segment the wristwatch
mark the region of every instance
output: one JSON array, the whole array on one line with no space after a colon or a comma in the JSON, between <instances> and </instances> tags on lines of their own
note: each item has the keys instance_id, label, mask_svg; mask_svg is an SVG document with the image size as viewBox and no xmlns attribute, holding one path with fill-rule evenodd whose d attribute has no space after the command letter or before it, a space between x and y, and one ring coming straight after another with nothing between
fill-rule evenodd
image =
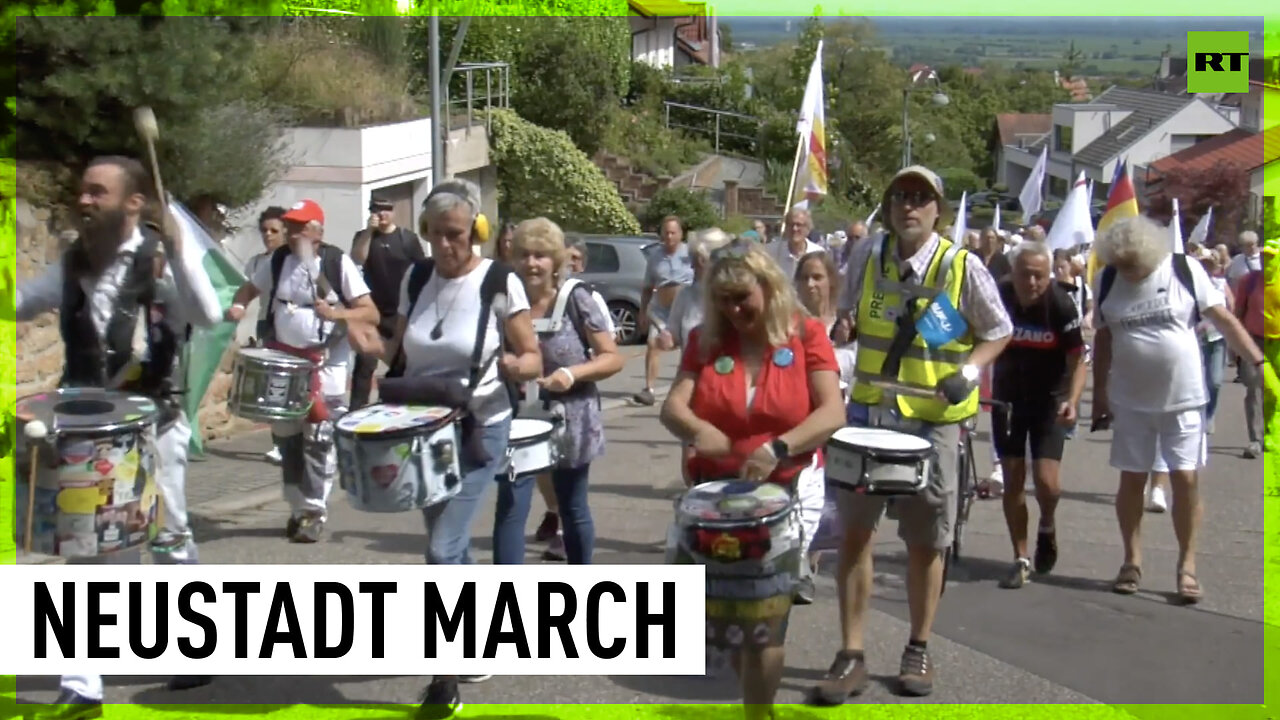
<instances>
[{"instance_id":1,"label":"wristwatch","mask_svg":"<svg viewBox=\"0 0 1280 720\"><path fill-rule=\"evenodd\" d=\"M778 460L785 460L789 458L790 454L790 450L785 442L780 438L775 438L770 443L770 449Z\"/></svg>"}]
</instances>

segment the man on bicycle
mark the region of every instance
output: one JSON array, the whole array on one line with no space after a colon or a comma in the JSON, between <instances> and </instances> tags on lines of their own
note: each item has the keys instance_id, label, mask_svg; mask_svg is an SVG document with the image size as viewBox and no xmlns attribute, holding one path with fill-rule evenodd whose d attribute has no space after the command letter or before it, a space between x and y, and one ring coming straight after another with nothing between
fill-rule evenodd
<instances>
[{"instance_id":1,"label":"man on bicycle","mask_svg":"<svg viewBox=\"0 0 1280 720\"><path fill-rule=\"evenodd\" d=\"M927 488L917 496L898 498L899 532L908 549L907 587L912 632L901 659L899 678L903 695L924 696L932 691L933 664L926 647L943 583L942 553L952 544L957 507L958 446L961 422L976 415L979 404L976 382L980 369L995 360L1013 330L995 284L982 259L936 233L946 209L942 181L929 169L914 165L899 172L888 186L880 206L889 232L859 245L851 254L839 304L843 331L859 341L849 420L854 424L881 425L931 439L939 458ZM837 705L867 689L868 673L864 658L863 624L872 588L872 539L886 505L885 498L841 491L837 504L844 530L836 578L840 598L842 646L826 676L815 689L815 702ZM879 380L919 389L926 397L899 394L887 399L874 383Z\"/></svg>"},{"instance_id":2,"label":"man on bicycle","mask_svg":"<svg viewBox=\"0 0 1280 720\"><path fill-rule=\"evenodd\" d=\"M1020 588L1029 580L1032 564L1028 554L1028 514L1025 495L1026 459L1029 449L1033 464L1033 480L1040 511L1034 566L1036 574L1049 574L1057 560L1054 514L1060 493L1059 472L1068 428L1075 426L1077 407L1086 382L1081 321L1071 294L1075 285L1053 279L1051 250L1042 242L1028 240L1015 249L1012 275L999 284L1001 297L1015 327L1011 343L994 365L993 397L1014 404L1011 415L993 414L993 436L1007 482L1002 502L1015 556L1012 571L999 585L1005 588Z\"/></svg>"}]
</instances>

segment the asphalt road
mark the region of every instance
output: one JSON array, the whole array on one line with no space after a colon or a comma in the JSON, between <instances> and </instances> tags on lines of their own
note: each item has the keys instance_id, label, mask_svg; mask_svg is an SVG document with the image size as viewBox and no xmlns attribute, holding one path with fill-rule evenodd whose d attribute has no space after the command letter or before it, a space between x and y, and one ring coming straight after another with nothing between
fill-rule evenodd
<instances>
[{"instance_id":1,"label":"asphalt road","mask_svg":"<svg viewBox=\"0 0 1280 720\"><path fill-rule=\"evenodd\" d=\"M1200 536L1199 575L1207 597L1192 609L1174 604L1176 545L1169 515L1147 515L1144 522L1145 576L1139 595L1114 596L1108 587L1122 560L1112 501L1117 475L1106 465L1109 433L1081 433L1068 446L1058 523L1060 558L1054 574L1015 591L998 589L997 582L1012 556L998 501L978 502L972 514L965 561L953 573L929 644L938 670L932 697L905 701L890 692L907 631L902 548L889 521L883 526L876 549L876 594L867 627L867 656L875 681L860 703L1100 703L1113 704L1236 703L1255 706L1240 710L1263 718L1263 544L1262 461L1239 458L1245 442L1241 385L1225 385L1208 467L1203 474L1204 522ZM282 538L286 509L276 490L277 470L258 459L270 442L260 433L215 448L199 467L204 483L235 482L235 492L218 493L192 480L191 495L205 497L192 512L204 563L420 563L426 537L417 514L371 516L353 511L339 495L333 500L328 530L320 545L291 545ZM679 486L676 446L657 421L655 409L623 406L606 413L609 453L593 466L591 503L597 531L596 564L662 563L665 533ZM108 701L149 705L172 703L413 703L422 685L421 677L220 677L210 686L180 694L168 693L156 678L108 678ZM464 688L466 703L731 703L739 699L734 679L722 677L501 677ZM787 668L779 703L799 703L830 662L838 637L835 591L828 566L819 578L817 603L794 610L787 647ZM493 492L476 522L474 546L479 563L490 559ZM55 678L19 678L20 699L46 703L56 692ZM544 509L537 499L528 525L531 535ZM989 468L985 441L979 443L979 473ZM530 542L528 562L540 562L541 547ZM614 399L634 391L616 385ZM663 375L669 380L673 358L668 356Z\"/></svg>"}]
</instances>

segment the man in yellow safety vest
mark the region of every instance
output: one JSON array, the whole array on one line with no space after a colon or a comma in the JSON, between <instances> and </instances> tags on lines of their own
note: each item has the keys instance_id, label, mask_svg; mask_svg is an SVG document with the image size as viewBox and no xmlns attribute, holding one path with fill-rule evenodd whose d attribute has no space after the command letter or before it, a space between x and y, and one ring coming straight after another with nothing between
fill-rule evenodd
<instances>
[{"instance_id":1,"label":"man in yellow safety vest","mask_svg":"<svg viewBox=\"0 0 1280 720\"><path fill-rule=\"evenodd\" d=\"M851 426L882 426L930 439L938 456L926 488L916 495L898 498L899 533L909 552L907 583L912 632L901 659L899 682L904 695L923 696L932 691L933 664L926 646L942 586L942 553L951 545L955 524L960 422L977 414L979 369L992 363L1012 337L1013 328L995 283L981 259L938 233L948 209L940 177L925 167L913 166L901 170L888 185L880 209L886 220L886 232L852 250L840 299L841 333L856 334L858 348L850 414ZM843 644L826 676L815 689L815 701L836 705L866 689L869 676L863 654L863 625L872 587L872 539L887 502L884 497L842 491L837 502L844 532L836 578L840 599ZM886 398L877 379L929 394L928 398L900 393Z\"/></svg>"}]
</instances>

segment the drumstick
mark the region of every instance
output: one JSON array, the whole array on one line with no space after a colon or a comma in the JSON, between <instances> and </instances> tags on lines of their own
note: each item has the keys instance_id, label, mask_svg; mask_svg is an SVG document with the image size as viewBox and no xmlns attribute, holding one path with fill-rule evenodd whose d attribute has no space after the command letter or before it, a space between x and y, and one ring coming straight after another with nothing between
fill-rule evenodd
<instances>
[{"instance_id":1,"label":"drumstick","mask_svg":"<svg viewBox=\"0 0 1280 720\"><path fill-rule=\"evenodd\" d=\"M29 443L31 450L31 456L28 493L24 533L24 552L31 554L33 538L33 526L39 449L40 443L47 435L47 427L38 420L33 420L24 426L24 434Z\"/></svg>"},{"instance_id":2,"label":"drumstick","mask_svg":"<svg viewBox=\"0 0 1280 720\"><path fill-rule=\"evenodd\" d=\"M134 116L135 127L147 147L156 193L161 205L162 216L167 210L164 192L154 144L159 136L158 124L153 111L148 105L135 109Z\"/></svg>"}]
</instances>

